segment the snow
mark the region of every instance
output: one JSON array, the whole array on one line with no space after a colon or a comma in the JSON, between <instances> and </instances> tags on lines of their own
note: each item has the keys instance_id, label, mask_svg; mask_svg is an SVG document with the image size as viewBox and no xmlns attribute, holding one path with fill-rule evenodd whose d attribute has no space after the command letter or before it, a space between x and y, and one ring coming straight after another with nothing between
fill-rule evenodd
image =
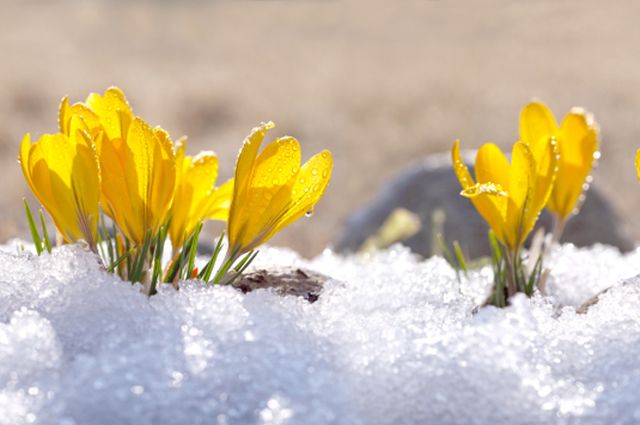
<instances>
[{"instance_id":1,"label":"snow","mask_svg":"<svg viewBox=\"0 0 640 425\"><path fill-rule=\"evenodd\" d=\"M303 266L333 276L314 305L295 297L280 297L265 289L245 295L229 287L207 287L196 282L184 282L179 293L168 287L149 300L134 286L102 271L94 257L79 247L67 246L40 257L17 249L21 244L13 241L0 250L0 424L137 424L542 424L627 424L640 423L640 278L620 283L640 272L640 250L624 255L606 246L579 249L567 244L553 252L549 297L517 298L507 309L485 308L472 312L490 287L491 271L485 268L458 281L454 272L441 257L420 262L401 246L369 256L343 257L328 252L309 262L289 250L266 248L252 267L280 265ZM612 285L587 314L576 314L575 306Z\"/></svg>"}]
</instances>

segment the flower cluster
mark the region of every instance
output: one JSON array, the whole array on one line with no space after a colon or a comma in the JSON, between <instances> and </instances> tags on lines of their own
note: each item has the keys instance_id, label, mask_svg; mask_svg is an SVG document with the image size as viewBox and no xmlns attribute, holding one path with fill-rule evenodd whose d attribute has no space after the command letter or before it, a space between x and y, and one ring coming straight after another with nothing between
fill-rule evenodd
<instances>
[{"instance_id":1,"label":"flower cluster","mask_svg":"<svg viewBox=\"0 0 640 425\"><path fill-rule=\"evenodd\" d=\"M201 274L193 266L197 240L204 220L227 220L227 255L215 276L216 283L230 275L241 271L255 255L255 249L283 228L314 208L326 189L332 170L331 152L323 151L301 166L301 154L299 142L291 137L278 138L259 153L260 146L268 130L275 126L269 122L254 129L245 141L238 157L234 178L217 186L218 158L213 152L202 152L193 157L186 155L186 137L174 144L168 132L159 127L153 127L134 114L122 91L113 86L102 95L91 93L84 102L72 104L65 97L59 107L59 133L42 135L34 144L28 133L22 141L19 160L25 177L34 194L51 216L56 226L59 243L83 242L93 251L100 254L107 267L132 280L148 283L148 292L153 293L157 281L175 282L178 277L198 276L207 280L211 277L222 242L221 235L214 255ZM162 252L167 236L171 241L174 252L170 264L162 271ZM114 225L109 231L101 210ZM30 217L32 233L38 234Z\"/></svg>"},{"instance_id":2,"label":"flower cluster","mask_svg":"<svg viewBox=\"0 0 640 425\"><path fill-rule=\"evenodd\" d=\"M482 217L487 221L496 240L494 255L496 283L490 302L497 305L504 305L507 299L517 292L524 292L530 295L539 282L542 260L541 254L533 262L534 266L527 273L522 257L522 246L535 225L538 216L545 206L556 218L554 240L558 240L566 222L572 214L577 213L582 195L588 186L589 177L594 161L599 155L597 151L598 129L592 116L583 110L574 108L558 126L550 110L542 102L532 102L524 107L520 116L520 140L512 146L511 164L498 147L490 143L484 145L478 150L474 166L476 181L472 177L461 156L458 141L453 144L452 157L454 170L463 189L461 195L469 198Z\"/></svg>"}]
</instances>

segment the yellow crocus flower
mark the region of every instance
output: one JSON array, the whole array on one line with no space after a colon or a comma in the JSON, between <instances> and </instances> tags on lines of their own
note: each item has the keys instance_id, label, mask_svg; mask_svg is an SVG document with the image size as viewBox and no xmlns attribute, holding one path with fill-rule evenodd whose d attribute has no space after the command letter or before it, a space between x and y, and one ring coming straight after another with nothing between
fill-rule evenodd
<instances>
[{"instance_id":1,"label":"yellow crocus flower","mask_svg":"<svg viewBox=\"0 0 640 425\"><path fill-rule=\"evenodd\" d=\"M455 141L452 150L452 158L454 169L463 189L461 194L470 199L480 214L488 223L499 241L513 253L517 252L534 226L538 216L549 198L553 185L556 169L557 158L553 140L549 140L540 152L538 161L528 143L518 142L513 146L511 164L502 152L495 144L489 143L485 144L478 150L474 167L476 180L474 181L460 154L459 141Z\"/></svg>"},{"instance_id":2,"label":"yellow crocus flower","mask_svg":"<svg viewBox=\"0 0 640 425\"><path fill-rule=\"evenodd\" d=\"M555 138L559 149L558 174L552 193L547 204L547 208L558 216L562 223L577 210L580 197L584 190L586 181L591 172L598 146L598 127L592 115L580 108L573 108L564 118L559 128L552 113L544 103L538 101L534 101L525 106L521 112L520 119L520 136L522 141L529 144L536 157L536 152L543 150L550 138Z\"/></svg>"},{"instance_id":3,"label":"yellow crocus flower","mask_svg":"<svg viewBox=\"0 0 640 425\"><path fill-rule=\"evenodd\" d=\"M323 151L310 158L304 165L300 166L301 157L300 146L297 140L291 137L279 138L272 142L258 155L258 151L267 131L275 126L271 121L256 127L245 140L237 160L235 174L235 182L229 216L227 231L231 256L249 252L268 240L277 232L312 210L323 194L330 179L332 168L332 157L330 151Z\"/></svg>"},{"instance_id":4,"label":"yellow crocus flower","mask_svg":"<svg viewBox=\"0 0 640 425\"><path fill-rule=\"evenodd\" d=\"M227 220L233 186L234 181L230 180L216 189L215 184L218 174L218 157L212 152L202 152L194 157L185 155L186 145L186 138L177 142L176 155L176 188L174 200L170 215L171 219L169 229L169 234L174 250L179 249L183 244L186 237L191 234L198 224L206 219Z\"/></svg>"},{"instance_id":5,"label":"yellow crocus flower","mask_svg":"<svg viewBox=\"0 0 640 425\"><path fill-rule=\"evenodd\" d=\"M96 249L98 213L98 204L100 193L100 179L95 147L91 138L82 128L83 124L77 119L72 119L66 123L68 127L68 134L45 134L32 144L29 133L24 137L20 149L20 163L25 177L33 192L51 216L60 234L67 243L82 240L86 241L92 250Z\"/></svg>"},{"instance_id":6,"label":"yellow crocus flower","mask_svg":"<svg viewBox=\"0 0 640 425\"><path fill-rule=\"evenodd\" d=\"M142 244L149 229L153 236L166 221L173 199L176 175L175 166L175 155L172 141L164 130L158 128L152 129L142 118L136 117L130 123L125 138L110 139L101 134L97 140L98 154L102 176L102 201L104 210L115 222L128 239L137 244Z\"/></svg>"},{"instance_id":7,"label":"yellow crocus flower","mask_svg":"<svg viewBox=\"0 0 640 425\"><path fill-rule=\"evenodd\" d=\"M102 95L91 93L84 103L69 104L66 98L61 102L59 114L59 123L62 134L68 132L68 123L72 120L79 122L81 127L93 136L95 140L101 175L101 194L100 201L104 210L116 223L126 237L134 244L142 244L149 229L153 235L167 219L175 188L175 156L173 144L168 134L159 127L153 129L142 119L134 116L123 92L118 87L111 87Z\"/></svg>"}]
</instances>

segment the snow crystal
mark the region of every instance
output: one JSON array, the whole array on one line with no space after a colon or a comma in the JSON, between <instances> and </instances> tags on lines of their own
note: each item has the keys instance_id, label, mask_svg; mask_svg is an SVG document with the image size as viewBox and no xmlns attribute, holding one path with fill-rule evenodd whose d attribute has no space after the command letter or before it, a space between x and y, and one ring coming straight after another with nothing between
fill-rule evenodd
<instances>
[{"instance_id":1,"label":"snow crystal","mask_svg":"<svg viewBox=\"0 0 640 425\"><path fill-rule=\"evenodd\" d=\"M196 282L185 282L178 293L167 286L151 299L141 294L139 286L124 282L102 270L95 258L79 247L67 246L37 257L13 242L0 249L0 424L54 424L58 425L105 424L527 424L549 423L568 424L636 423L640 422L640 278L631 278L640 271L640 251L625 255L603 245L581 250L569 245L554 250L547 296L516 297L510 307L474 310L491 287L491 272L487 267L460 279L441 257L420 261L402 247L366 256L342 257L328 251L310 262L289 251L267 247L257 258L254 268L282 265L306 267L332 276L314 305L296 297L281 297L266 289L244 295L230 287L208 287ZM575 307L610 286L586 314L577 314Z\"/></svg>"}]
</instances>

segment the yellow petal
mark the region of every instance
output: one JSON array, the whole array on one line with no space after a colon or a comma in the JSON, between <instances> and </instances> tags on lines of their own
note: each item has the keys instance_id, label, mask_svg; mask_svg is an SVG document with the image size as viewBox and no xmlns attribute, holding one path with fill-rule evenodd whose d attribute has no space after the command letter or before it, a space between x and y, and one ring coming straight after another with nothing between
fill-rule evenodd
<instances>
[{"instance_id":1,"label":"yellow petal","mask_svg":"<svg viewBox=\"0 0 640 425\"><path fill-rule=\"evenodd\" d=\"M192 204L193 211L197 216L197 221L201 221L209 215L208 209L210 201L209 199L214 191L215 183L218 176L218 157L212 152L202 152L192 159L192 165L187 173L187 178L191 183L192 189L192 196L194 201Z\"/></svg>"},{"instance_id":2,"label":"yellow petal","mask_svg":"<svg viewBox=\"0 0 640 425\"><path fill-rule=\"evenodd\" d=\"M110 139L121 138L125 138L127 134L129 125L133 119L133 115L130 107L122 91L116 87L112 87L107 90L103 96L95 93L90 94L85 103L99 118L102 126L107 135Z\"/></svg>"},{"instance_id":3,"label":"yellow petal","mask_svg":"<svg viewBox=\"0 0 640 425\"><path fill-rule=\"evenodd\" d=\"M140 241L144 234L141 218L144 212L143 201L137 190L137 175L130 172L134 167L130 151L123 139L110 140L106 138L98 142L98 150L102 180L102 192L104 196L101 202L105 211L118 225L129 241ZM129 180L133 178L133 183Z\"/></svg>"},{"instance_id":4,"label":"yellow petal","mask_svg":"<svg viewBox=\"0 0 640 425\"><path fill-rule=\"evenodd\" d=\"M635 163L637 174L638 179L640 180L640 149L638 149L636 153L635 162Z\"/></svg>"},{"instance_id":5,"label":"yellow petal","mask_svg":"<svg viewBox=\"0 0 640 425\"><path fill-rule=\"evenodd\" d=\"M286 207L282 215L278 218L274 227L266 236L263 242L269 240L273 235L300 218L306 214L313 213L313 210L323 195L330 181L333 167L333 159L330 151L326 150L315 155L306 162L300 169L291 188L290 202ZM272 215L271 210L267 214Z\"/></svg>"},{"instance_id":6,"label":"yellow petal","mask_svg":"<svg viewBox=\"0 0 640 425\"><path fill-rule=\"evenodd\" d=\"M245 231L249 214L246 210L247 193L249 185L253 176L255 164L259 149L267 131L275 126L272 122L267 122L253 129L244 141L236 162L234 192L230 208L227 229L228 239L237 249L241 243L241 238Z\"/></svg>"},{"instance_id":7,"label":"yellow petal","mask_svg":"<svg viewBox=\"0 0 640 425\"><path fill-rule=\"evenodd\" d=\"M177 186L189 168L190 164L191 158L186 156L186 148L187 138L182 136L176 143L175 147L176 169L177 177L176 182Z\"/></svg>"},{"instance_id":8,"label":"yellow petal","mask_svg":"<svg viewBox=\"0 0 640 425\"><path fill-rule=\"evenodd\" d=\"M227 221L229 216L229 208L230 208L233 191L234 180L230 179L222 185L215 189L213 193L209 197L209 202L207 208L207 218L213 220Z\"/></svg>"},{"instance_id":9,"label":"yellow petal","mask_svg":"<svg viewBox=\"0 0 640 425\"><path fill-rule=\"evenodd\" d=\"M38 191L33 184L31 177L31 173L28 166L29 160L29 155L31 147L31 142L30 135L28 132L23 138L20 147L20 151L19 162L25 178L31 189L37 197L36 191Z\"/></svg>"},{"instance_id":10,"label":"yellow petal","mask_svg":"<svg viewBox=\"0 0 640 425\"><path fill-rule=\"evenodd\" d=\"M478 183L486 183L491 182L499 185L505 190L509 191L509 163L507 159L500 149L494 143L486 143L478 150L474 166L475 176Z\"/></svg>"},{"instance_id":11,"label":"yellow petal","mask_svg":"<svg viewBox=\"0 0 640 425\"><path fill-rule=\"evenodd\" d=\"M454 170L459 181L463 189L465 189L475 184L475 183L469 172L468 168L462 158L460 153L459 140L456 140L452 148L452 162Z\"/></svg>"},{"instance_id":12,"label":"yellow petal","mask_svg":"<svg viewBox=\"0 0 640 425\"><path fill-rule=\"evenodd\" d=\"M553 115L545 104L538 101L534 101L525 106L521 112L520 119L520 140L529 144L535 159L537 160L542 156L549 138L556 135L558 128L557 124Z\"/></svg>"},{"instance_id":13,"label":"yellow petal","mask_svg":"<svg viewBox=\"0 0 640 425\"><path fill-rule=\"evenodd\" d=\"M526 204L524 214L524 239L532 231L539 214L548 202L557 180L558 160L558 153L557 144L553 138L547 142L546 148L542 153L535 165L535 172L533 196L531 200Z\"/></svg>"},{"instance_id":14,"label":"yellow petal","mask_svg":"<svg viewBox=\"0 0 640 425\"><path fill-rule=\"evenodd\" d=\"M474 206L478 212L488 224L498 239L504 243L503 230L506 212L506 198L497 196L490 196L487 192L483 195L470 198ZM457 139L452 148L452 158L454 169L464 191L468 190L476 185L469 173L468 169L461 156L459 146ZM500 157L505 158L502 154L498 155L491 146L486 147L484 146L478 152L478 156L483 162L491 158L496 158L500 167L502 167ZM493 176L487 164L481 164L480 169L481 176L485 179ZM505 189L497 182L493 184L499 185L503 190ZM501 170L499 180L504 180L501 176ZM485 180L485 183L493 183L491 182Z\"/></svg>"},{"instance_id":15,"label":"yellow petal","mask_svg":"<svg viewBox=\"0 0 640 425\"><path fill-rule=\"evenodd\" d=\"M218 158L211 152L202 152L192 160L184 158L183 162L190 164L177 185L174 201L171 212L171 221L169 232L174 247L181 246L185 237L193 231L198 223L202 222L209 214L209 198L213 192L218 170Z\"/></svg>"},{"instance_id":16,"label":"yellow petal","mask_svg":"<svg viewBox=\"0 0 640 425\"><path fill-rule=\"evenodd\" d=\"M125 161L125 174L127 177L127 181L130 186L130 192L135 192L138 198L142 200L146 204L150 191L151 181L151 170L154 159L153 153L154 133L148 124L137 116L132 122L128 130L126 140Z\"/></svg>"},{"instance_id":17,"label":"yellow petal","mask_svg":"<svg viewBox=\"0 0 640 425\"><path fill-rule=\"evenodd\" d=\"M98 163L94 143L88 134L82 131L77 131L71 138L76 148L76 156L73 162L72 171L71 187L75 202L79 229L85 240L93 247L96 241L99 212L98 207L100 195L100 181Z\"/></svg>"},{"instance_id":18,"label":"yellow petal","mask_svg":"<svg viewBox=\"0 0 640 425\"><path fill-rule=\"evenodd\" d=\"M558 163L559 170L552 194L547 205L550 210L565 218L572 214L576 210L578 201L585 187L587 178L591 173L597 148L598 129L591 115L581 109L574 109L565 117L560 128L558 140L560 159Z\"/></svg>"},{"instance_id":19,"label":"yellow petal","mask_svg":"<svg viewBox=\"0 0 640 425\"><path fill-rule=\"evenodd\" d=\"M165 223L168 216L175 192L176 172L176 165L174 147L168 133L161 129L157 128L153 130L154 138L153 137L150 146L153 152L153 162L150 166L150 191L147 198L150 215L148 223L149 228L155 233L160 226Z\"/></svg>"},{"instance_id":20,"label":"yellow petal","mask_svg":"<svg viewBox=\"0 0 640 425\"><path fill-rule=\"evenodd\" d=\"M514 145L512 152L512 160L510 169L509 188L509 194L505 227L505 241L508 247L513 250L519 247L526 238L527 234L531 229L526 229L526 221L527 213L525 210L533 203L535 190L536 164L531 150L528 145L522 142L519 142Z\"/></svg>"}]
</instances>

